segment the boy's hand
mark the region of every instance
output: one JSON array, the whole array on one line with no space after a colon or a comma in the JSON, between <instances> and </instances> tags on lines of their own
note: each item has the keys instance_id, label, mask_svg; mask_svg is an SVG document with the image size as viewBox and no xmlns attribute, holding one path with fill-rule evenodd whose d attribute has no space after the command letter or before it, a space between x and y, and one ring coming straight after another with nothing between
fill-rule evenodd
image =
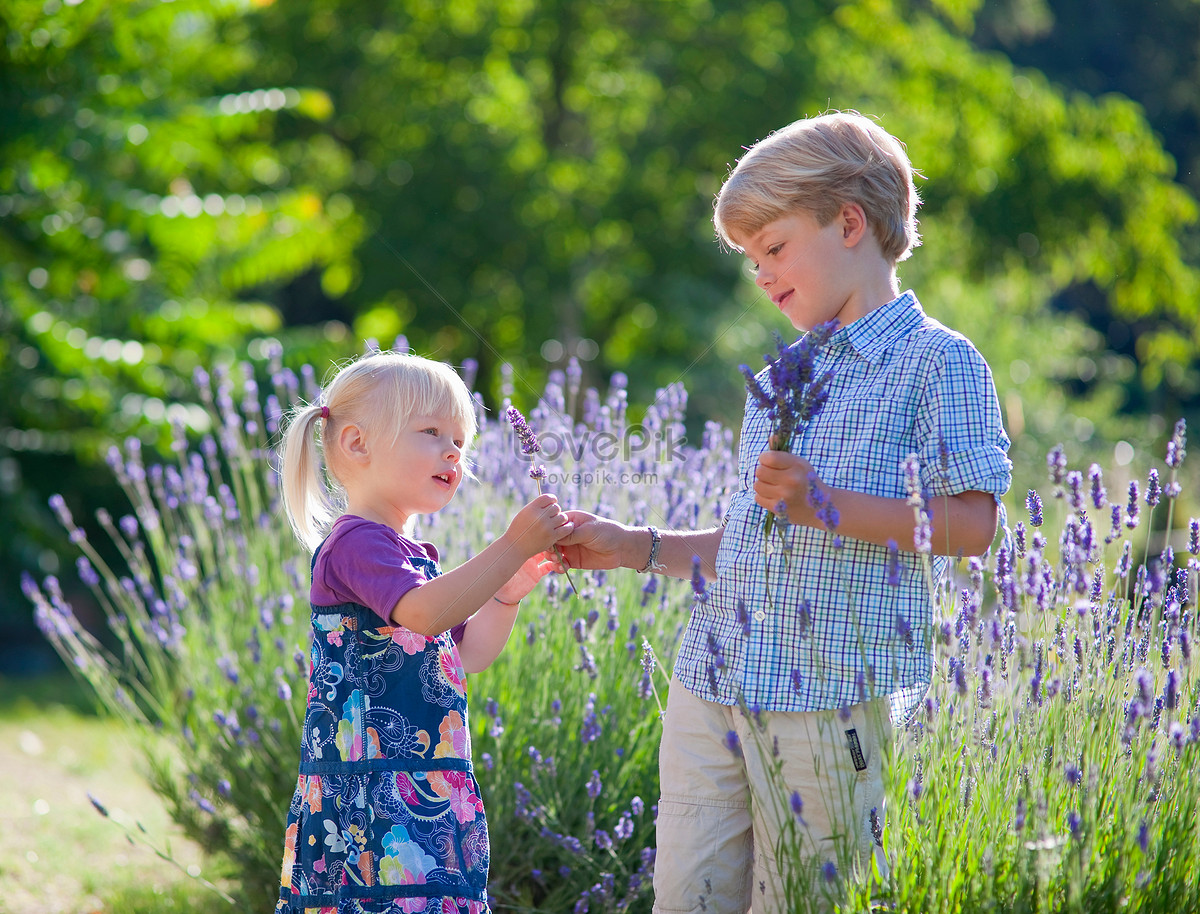
<instances>
[{"instance_id":1,"label":"boy's hand","mask_svg":"<svg viewBox=\"0 0 1200 914\"><path fill-rule=\"evenodd\" d=\"M767 449L760 455L754 481L755 502L770 511L775 511L781 500L787 505L789 522L812 526L816 525L816 516L809 497L810 475L818 486L820 481L810 463L804 457L788 452Z\"/></svg>"},{"instance_id":2,"label":"boy's hand","mask_svg":"<svg viewBox=\"0 0 1200 914\"><path fill-rule=\"evenodd\" d=\"M630 528L611 520L577 510L571 510L567 514L574 523L574 530L557 544L568 565L573 568L610 569L621 567L621 554L625 539L630 533Z\"/></svg>"},{"instance_id":3,"label":"boy's hand","mask_svg":"<svg viewBox=\"0 0 1200 914\"><path fill-rule=\"evenodd\" d=\"M504 535L513 547L526 557L550 550L556 542L574 531L574 523L561 509L554 494L546 493L540 495L520 510L513 519Z\"/></svg>"}]
</instances>

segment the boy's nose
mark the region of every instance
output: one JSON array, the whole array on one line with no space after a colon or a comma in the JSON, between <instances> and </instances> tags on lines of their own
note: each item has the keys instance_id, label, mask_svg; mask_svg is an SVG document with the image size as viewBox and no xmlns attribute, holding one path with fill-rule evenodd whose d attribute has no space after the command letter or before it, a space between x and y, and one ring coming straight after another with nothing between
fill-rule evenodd
<instances>
[{"instance_id":1,"label":"boy's nose","mask_svg":"<svg viewBox=\"0 0 1200 914\"><path fill-rule=\"evenodd\" d=\"M766 270L760 267L755 276L755 284L765 291L773 283L773 276Z\"/></svg>"}]
</instances>

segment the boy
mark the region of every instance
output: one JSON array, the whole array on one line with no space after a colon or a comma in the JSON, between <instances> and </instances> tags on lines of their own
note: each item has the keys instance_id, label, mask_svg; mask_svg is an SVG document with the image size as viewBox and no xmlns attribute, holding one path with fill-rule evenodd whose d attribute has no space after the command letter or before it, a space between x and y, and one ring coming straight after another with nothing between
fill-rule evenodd
<instances>
[{"instance_id":1,"label":"boy","mask_svg":"<svg viewBox=\"0 0 1200 914\"><path fill-rule=\"evenodd\" d=\"M883 772L892 741L888 697L898 718L906 716L930 682L932 600L914 543L914 515L901 464L915 453L929 510L934 573L940 575L949 556L986 552L997 530L999 498L1009 486L1008 442L988 366L969 341L925 315L912 292L901 294L896 268L918 242L912 169L902 145L866 116L837 112L793 123L751 147L729 175L715 203L717 237L753 262L757 284L799 331L836 319L838 327L817 359L816 371L834 371L825 407L796 432L789 451L771 450L768 416L749 399L740 438L740 491L732 497L722 528L659 533L572 511L578 530L561 542L568 564L585 567L628 567L687 578L698 555L705 575L716 577L706 600L695 606L676 659L660 751L661 801L658 808L655 912L781 912L798 903L796 887L833 879L839 865L886 864L881 845L884 804ZM779 870L781 833L791 816L802 823L806 874ZM763 537L764 512L787 506L786 550Z\"/></svg>"}]
</instances>

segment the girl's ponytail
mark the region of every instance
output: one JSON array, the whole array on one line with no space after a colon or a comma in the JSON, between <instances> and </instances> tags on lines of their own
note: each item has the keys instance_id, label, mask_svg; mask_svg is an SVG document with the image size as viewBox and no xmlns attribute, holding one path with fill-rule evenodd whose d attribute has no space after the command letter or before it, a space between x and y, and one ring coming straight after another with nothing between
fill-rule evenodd
<instances>
[{"instance_id":1,"label":"girl's ponytail","mask_svg":"<svg viewBox=\"0 0 1200 914\"><path fill-rule=\"evenodd\" d=\"M283 437L281 480L284 507L293 530L300 541L311 551L315 550L328 526L337 514L325 483L316 439L316 424L323 422L328 427L328 408L323 406L307 405L294 413Z\"/></svg>"}]
</instances>

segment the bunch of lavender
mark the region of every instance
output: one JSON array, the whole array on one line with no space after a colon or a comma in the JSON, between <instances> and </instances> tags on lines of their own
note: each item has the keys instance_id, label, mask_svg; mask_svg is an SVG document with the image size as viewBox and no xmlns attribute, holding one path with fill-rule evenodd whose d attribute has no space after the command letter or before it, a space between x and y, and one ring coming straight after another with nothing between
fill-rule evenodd
<instances>
[{"instance_id":1,"label":"bunch of lavender","mask_svg":"<svg viewBox=\"0 0 1200 914\"><path fill-rule=\"evenodd\" d=\"M757 407L766 411L773 428L768 442L771 450L790 451L793 437L803 424L817 415L825 404L833 374L830 370L818 374L816 370L817 357L837 328L837 320L831 320L813 328L794 344L789 345L778 333L774 334L777 352L776 357L764 356L767 368L757 376L747 365L740 366L750 398ZM777 519L776 515L785 516L786 509L766 513L764 520L764 535L770 535Z\"/></svg>"},{"instance_id":2,"label":"bunch of lavender","mask_svg":"<svg viewBox=\"0 0 1200 914\"><path fill-rule=\"evenodd\" d=\"M505 413L517 436L523 454L532 458L541 451L541 447L536 435L529 426L521 412L515 406L509 406ZM539 495L543 493L542 484L547 475L546 467L541 464L535 464L529 472L529 477L535 481ZM558 547L554 545L554 551L564 569L564 573L574 593L578 592L566 566L565 560L561 551Z\"/></svg>"}]
</instances>

